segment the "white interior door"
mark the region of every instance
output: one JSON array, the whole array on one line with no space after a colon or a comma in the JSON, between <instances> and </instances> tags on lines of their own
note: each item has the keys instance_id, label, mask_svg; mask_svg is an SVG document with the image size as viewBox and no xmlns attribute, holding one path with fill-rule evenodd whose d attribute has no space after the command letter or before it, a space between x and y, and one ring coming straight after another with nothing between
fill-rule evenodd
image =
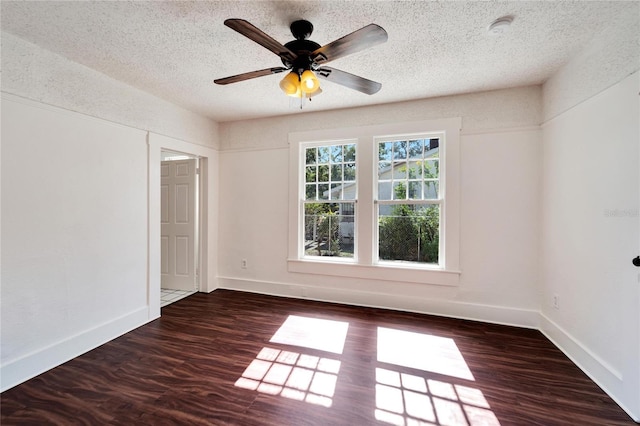
<instances>
[{"instance_id":1,"label":"white interior door","mask_svg":"<svg viewBox=\"0 0 640 426\"><path fill-rule=\"evenodd\" d=\"M162 161L161 166L161 287L166 289L189 290L197 290L196 259L197 233L197 203L196 199L197 191L197 159L192 159L174 161Z\"/></svg>"}]
</instances>

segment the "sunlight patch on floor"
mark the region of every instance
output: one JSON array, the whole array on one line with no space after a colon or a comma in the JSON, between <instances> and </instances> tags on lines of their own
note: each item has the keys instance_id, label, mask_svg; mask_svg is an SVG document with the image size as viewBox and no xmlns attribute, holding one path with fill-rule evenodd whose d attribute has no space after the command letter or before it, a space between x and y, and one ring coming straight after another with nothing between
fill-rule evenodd
<instances>
[{"instance_id":1,"label":"sunlight patch on floor","mask_svg":"<svg viewBox=\"0 0 640 426\"><path fill-rule=\"evenodd\" d=\"M276 333L275 333L269 342L320 350L337 354L342 354L349 325L347 322L290 315Z\"/></svg>"},{"instance_id":2,"label":"sunlight patch on floor","mask_svg":"<svg viewBox=\"0 0 640 426\"><path fill-rule=\"evenodd\" d=\"M376 368L376 403L375 418L380 421L394 425L407 426L413 425L466 426L499 426L500 424L481 391L475 388L445 382L383 368Z\"/></svg>"},{"instance_id":3,"label":"sunlight patch on floor","mask_svg":"<svg viewBox=\"0 0 640 426\"><path fill-rule=\"evenodd\" d=\"M235 386L267 394L276 395L327 407L331 406L341 365L340 360L304 353L299 348L294 351L264 347L236 382ZM290 315L272 337L269 342L306 349L319 350L336 354L342 354L349 324L345 322L331 320Z\"/></svg>"},{"instance_id":4,"label":"sunlight patch on floor","mask_svg":"<svg viewBox=\"0 0 640 426\"><path fill-rule=\"evenodd\" d=\"M377 356L378 363L385 363L384 367L376 368L376 383L375 388L376 402L375 417L378 421L399 426L428 425L447 426L500 426L499 422L482 392L474 386L474 378L467 364L453 339L428 334L378 327Z\"/></svg>"},{"instance_id":5,"label":"sunlight patch on floor","mask_svg":"<svg viewBox=\"0 0 640 426\"><path fill-rule=\"evenodd\" d=\"M306 402L327 407L332 406L332 401L341 364L338 360L271 348L265 347L244 371L241 378L236 381L235 386L273 395L279 395L287 398Z\"/></svg>"},{"instance_id":6,"label":"sunlight patch on floor","mask_svg":"<svg viewBox=\"0 0 640 426\"><path fill-rule=\"evenodd\" d=\"M378 361L396 365L468 380L474 380L473 376L453 339L437 336L387 328L378 327L377 354Z\"/></svg>"}]
</instances>

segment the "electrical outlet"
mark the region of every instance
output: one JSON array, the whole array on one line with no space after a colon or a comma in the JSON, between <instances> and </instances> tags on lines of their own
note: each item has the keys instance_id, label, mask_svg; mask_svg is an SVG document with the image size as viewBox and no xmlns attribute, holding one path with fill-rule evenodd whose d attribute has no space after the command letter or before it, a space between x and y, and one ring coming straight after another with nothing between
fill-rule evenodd
<instances>
[{"instance_id":1,"label":"electrical outlet","mask_svg":"<svg viewBox=\"0 0 640 426\"><path fill-rule=\"evenodd\" d=\"M556 293L555 295L554 293L552 301L554 309L558 309L560 308L559 303L559 297Z\"/></svg>"},{"instance_id":2,"label":"electrical outlet","mask_svg":"<svg viewBox=\"0 0 640 426\"><path fill-rule=\"evenodd\" d=\"M247 263L247 259L242 259L241 262L241 268L243 269L247 269L248 265Z\"/></svg>"}]
</instances>

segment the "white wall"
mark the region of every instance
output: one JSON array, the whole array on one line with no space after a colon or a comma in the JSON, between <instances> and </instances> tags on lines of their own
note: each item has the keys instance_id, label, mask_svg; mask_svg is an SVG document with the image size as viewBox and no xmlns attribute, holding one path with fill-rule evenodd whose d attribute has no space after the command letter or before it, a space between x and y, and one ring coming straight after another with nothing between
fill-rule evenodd
<instances>
[{"instance_id":1,"label":"white wall","mask_svg":"<svg viewBox=\"0 0 640 426\"><path fill-rule=\"evenodd\" d=\"M221 175L224 180L220 196L220 222L224 224L220 231L219 283L222 287L364 305L379 306L533 327L537 327L538 222L540 134L538 126L541 115L540 86L340 111L301 114L295 117L266 119L221 124ZM462 116L463 130L461 141L461 284L456 287L291 273L287 269L288 207L288 132ZM240 268L241 259L248 259L248 269Z\"/></svg>"},{"instance_id":2,"label":"white wall","mask_svg":"<svg viewBox=\"0 0 640 426\"><path fill-rule=\"evenodd\" d=\"M156 97L56 54L46 50L6 32L1 32L2 51L2 92L9 93L40 102L137 128L189 142L216 148L218 143L218 126L215 122L162 99Z\"/></svg>"},{"instance_id":3,"label":"white wall","mask_svg":"<svg viewBox=\"0 0 640 426\"><path fill-rule=\"evenodd\" d=\"M542 119L541 90L537 85L503 90L467 94L457 96L443 97L349 109L314 112L311 104L304 112L282 117L277 117L220 123L220 150L247 150L269 148L288 147L286 135L291 132L361 126L455 117L463 117L463 131L474 132L493 131L497 129L508 129L539 125Z\"/></svg>"},{"instance_id":4,"label":"white wall","mask_svg":"<svg viewBox=\"0 0 640 426\"><path fill-rule=\"evenodd\" d=\"M636 13L629 13L599 35L543 85L543 140L541 233L541 330L549 337L636 420L640 422L640 276L630 260L640 253L640 174L640 112L638 95L640 84L640 3L634 3ZM554 295L559 299L558 309L553 307Z\"/></svg>"},{"instance_id":5,"label":"white wall","mask_svg":"<svg viewBox=\"0 0 640 426\"><path fill-rule=\"evenodd\" d=\"M542 273L542 330L631 414L640 420L640 290L638 270L630 262L640 251L639 205L640 181L640 111L637 98L640 87L640 77L637 73L544 124L542 226L544 241L541 247ZM559 297L559 310L551 306L554 294Z\"/></svg>"},{"instance_id":6,"label":"white wall","mask_svg":"<svg viewBox=\"0 0 640 426\"><path fill-rule=\"evenodd\" d=\"M125 332L147 320L147 148L145 132L57 109L41 106L5 95L2 99L2 314L2 389L67 360L60 353L78 353ZM60 348L46 356L40 351L54 346Z\"/></svg>"},{"instance_id":7,"label":"white wall","mask_svg":"<svg viewBox=\"0 0 640 426\"><path fill-rule=\"evenodd\" d=\"M210 252L201 270L206 278L204 291L214 289L216 272L217 208L217 124L211 121L7 34L2 37L1 162L1 318L0 390L4 390L85 352L157 317L160 313L159 240L159 183L160 149L169 148L206 157L205 184L210 190L203 203L209 208L203 243Z\"/></svg>"}]
</instances>

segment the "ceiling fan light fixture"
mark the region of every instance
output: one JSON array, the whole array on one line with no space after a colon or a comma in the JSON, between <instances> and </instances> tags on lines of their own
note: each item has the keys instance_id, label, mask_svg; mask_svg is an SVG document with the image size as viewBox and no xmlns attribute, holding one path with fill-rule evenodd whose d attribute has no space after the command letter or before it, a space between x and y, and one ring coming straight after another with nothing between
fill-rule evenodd
<instances>
[{"instance_id":1,"label":"ceiling fan light fixture","mask_svg":"<svg viewBox=\"0 0 640 426\"><path fill-rule=\"evenodd\" d=\"M322 93L322 89L318 87L315 91L310 93L306 93L301 90L296 93L295 97L300 98L305 98L310 99Z\"/></svg>"},{"instance_id":2,"label":"ceiling fan light fixture","mask_svg":"<svg viewBox=\"0 0 640 426\"><path fill-rule=\"evenodd\" d=\"M298 94L300 91L300 78L296 72L290 72L282 79L280 83L280 87L286 95L291 96L299 96Z\"/></svg>"},{"instance_id":3,"label":"ceiling fan light fixture","mask_svg":"<svg viewBox=\"0 0 640 426\"><path fill-rule=\"evenodd\" d=\"M320 84L318 79L314 73L310 70L305 70L300 77L300 83L301 89L305 94L309 95L314 93L320 88Z\"/></svg>"},{"instance_id":4,"label":"ceiling fan light fixture","mask_svg":"<svg viewBox=\"0 0 640 426\"><path fill-rule=\"evenodd\" d=\"M299 20L292 23L290 28L295 40L282 44L244 19L226 19L223 24L279 56L284 67L273 67L244 73L214 80L214 84L225 85L255 78L290 71L280 82L279 86L286 95L303 100L321 93L318 75L325 79L368 95L372 95L380 90L381 84L337 69L324 66L328 62L339 58L385 42L389 39L386 31L378 25L370 24L323 46L309 39L314 27L309 21Z\"/></svg>"}]
</instances>

